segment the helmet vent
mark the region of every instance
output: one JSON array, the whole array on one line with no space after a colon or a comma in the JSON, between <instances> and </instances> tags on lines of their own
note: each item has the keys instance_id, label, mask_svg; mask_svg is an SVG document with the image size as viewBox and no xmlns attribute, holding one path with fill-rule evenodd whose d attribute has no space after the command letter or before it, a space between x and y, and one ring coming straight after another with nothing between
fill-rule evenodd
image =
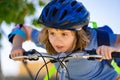
<instances>
[{"instance_id":1,"label":"helmet vent","mask_svg":"<svg viewBox=\"0 0 120 80\"><path fill-rule=\"evenodd\" d=\"M55 16L56 12L57 14L58 9L56 8L55 7L52 13L52 16Z\"/></svg>"},{"instance_id":2,"label":"helmet vent","mask_svg":"<svg viewBox=\"0 0 120 80\"><path fill-rule=\"evenodd\" d=\"M77 2L77 1L73 1L71 4L72 8Z\"/></svg>"},{"instance_id":3,"label":"helmet vent","mask_svg":"<svg viewBox=\"0 0 120 80\"><path fill-rule=\"evenodd\" d=\"M60 19L61 21L67 14L67 10L64 10L64 11Z\"/></svg>"},{"instance_id":4,"label":"helmet vent","mask_svg":"<svg viewBox=\"0 0 120 80\"><path fill-rule=\"evenodd\" d=\"M61 4L66 0L61 0L60 2Z\"/></svg>"},{"instance_id":5,"label":"helmet vent","mask_svg":"<svg viewBox=\"0 0 120 80\"><path fill-rule=\"evenodd\" d=\"M54 0L52 1L57 2L59 0Z\"/></svg>"},{"instance_id":6,"label":"helmet vent","mask_svg":"<svg viewBox=\"0 0 120 80\"><path fill-rule=\"evenodd\" d=\"M47 17L48 16L49 8L47 8L45 12L45 16Z\"/></svg>"},{"instance_id":7,"label":"helmet vent","mask_svg":"<svg viewBox=\"0 0 120 80\"><path fill-rule=\"evenodd\" d=\"M83 8L83 6L80 7L75 11L80 12Z\"/></svg>"}]
</instances>

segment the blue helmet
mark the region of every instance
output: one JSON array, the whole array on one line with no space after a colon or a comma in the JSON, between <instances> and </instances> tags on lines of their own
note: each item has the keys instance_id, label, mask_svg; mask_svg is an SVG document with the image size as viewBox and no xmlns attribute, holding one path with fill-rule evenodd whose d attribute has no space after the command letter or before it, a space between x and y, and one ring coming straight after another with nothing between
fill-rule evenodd
<instances>
[{"instance_id":1,"label":"blue helmet","mask_svg":"<svg viewBox=\"0 0 120 80\"><path fill-rule=\"evenodd\" d=\"M79 28L81 27L76 25L81 25L85 23L87 21L89 21L89 13L82 3L80 2L75 1L77 0L53 0L47 4L44 8L38 20L38 22L48 27L62 29L68 29L75 30Z\"/></svg>"}]
</instances>

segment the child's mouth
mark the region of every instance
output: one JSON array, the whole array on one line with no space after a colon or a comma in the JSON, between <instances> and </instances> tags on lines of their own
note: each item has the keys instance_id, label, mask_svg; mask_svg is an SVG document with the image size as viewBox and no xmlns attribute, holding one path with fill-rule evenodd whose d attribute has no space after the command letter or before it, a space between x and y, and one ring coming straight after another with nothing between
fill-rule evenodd
<instances>
[{"instance_id":1,"label":"child's mouth","mask_svg":"<svg viewBox=\"0 0 120 80\"><path fill-rule=\"evenodd\" d=\"M63 46L56 46L57 51L58 50L62 50L63 48Z\"/></svg>"}]
</instances>

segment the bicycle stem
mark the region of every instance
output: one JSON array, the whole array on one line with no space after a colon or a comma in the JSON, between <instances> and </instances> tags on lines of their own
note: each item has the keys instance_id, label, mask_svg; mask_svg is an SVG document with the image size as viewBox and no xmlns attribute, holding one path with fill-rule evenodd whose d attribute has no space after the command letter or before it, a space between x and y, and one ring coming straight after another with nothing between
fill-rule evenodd
<instances>
[{"instance_id":1,"label":"bicycle stem","mask_svg":"<svg viewBox=\"0 0 120 80\"><path fill-rule=\"evenodd\" d=\"M60 66L60 76L59 80L65 80L66 68L65 69L66 64L67 63L63 62L62 63Z\"/></svg>"}]
</instances>

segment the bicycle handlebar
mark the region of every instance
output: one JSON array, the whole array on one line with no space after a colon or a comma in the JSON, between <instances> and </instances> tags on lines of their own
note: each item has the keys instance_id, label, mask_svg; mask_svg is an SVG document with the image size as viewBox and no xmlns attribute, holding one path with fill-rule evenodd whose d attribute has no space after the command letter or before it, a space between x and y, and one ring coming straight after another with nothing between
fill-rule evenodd
<instances>
[{"instance_id":1,"label":"bicycle handlebar","mask_svg":"<svg viewBox=\"0 0 120 80\"><path fill-rule=\"evenodd\" d=\"M120 58L120 52L112 52L112 58Z\"/></svg>"},{"instance_id":2,"label":"bicycle handlebar","mask_svg":"<svg viewBox=\"0 0 120 80\"><path fill-rule=\"evenodd\" d=\"M41 53L41 52L36 51L35 49L29 50L30 51L24 52L24 55L23 56L17 56L17 57L12 58L10 57L10 59L14 59L15 60L15 59L24 59L25 60L27 59L27 60L38 60L39 59L39 57L49 58L49 59L54 60L54 59L64 59L65 62L66 60L73 59L73 58L85 58L85 59L94 60L94 59L101 59L102 58L102 55L98 55L96 54L96 50L90 50L90 51L86 51L87 53L89 53L89 54L85 55L74 54L73 56L71 53L70 55L62 56L61 58L60 56L57 55L50 55L46 53ZM111 56L112 56L112 58L120 58L120 52L112 52L112 55ZM90 53L92 53L92 55ZM42 54L40 55L40 54ZM89 55L90 54L90 55ZM42 56L41 56L42 55Z\"/></svg>"},{"instance_id":3,"label":"bicycle handlebar","mask_svg":"<svg viewBox=\"0 0 120 80\"><path fill-rule=\"evenodd\" d=\"M85 58L91 60L97 59L101 59L103 56L102 55L98 55L96 54L96 50L84 51L88 54L86 55L80 55L80 53L76 54L77 53L69 54L65 54L62 56L58 55L60 54L56 55L50 55L46 53L42 53L37 51L34 49L31 50L23 53L25 54L23 56L19 56L12 58L9 56L11 59L21 59L21 57L24 61L24 59L31 60L38 60L40 56L42 58L43 58L43 61L45 57L46 58L49 58L50 60L49 62L48 60L48 63L45 62L47 61L44 61L44 62L45 64L45 65L42 66L37 73L36 78L35 76L35 80L37 80L38 75L42 68L46 65L46 67L48 78L49 80L49 76L48 69L47 65L50 61L51 63L59 62L60 64L57 70L57 72L58 74L58 70L61 66L61 70L65 69L67 71L64 71L68 73L68 77L70 80L70 76L67 68L62 61L64 61L64 62L74 58ZM110 55L112 55L112 58L120 58L120 52L114 52ZM61 73L62 76L65 74ZM57 80L57 74L56 75L56 80Z\"/></svg>"}]
</instances>

